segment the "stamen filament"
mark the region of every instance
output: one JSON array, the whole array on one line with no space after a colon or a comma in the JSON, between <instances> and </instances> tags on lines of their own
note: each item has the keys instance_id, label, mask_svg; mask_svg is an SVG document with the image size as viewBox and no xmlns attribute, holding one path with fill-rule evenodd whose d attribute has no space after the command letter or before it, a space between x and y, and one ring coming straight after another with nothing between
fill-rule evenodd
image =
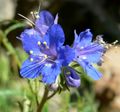
<instances>
[{"instance_id":1,"label":"stamen filament","mask_svg":"<svg viewBox=\"0 0 120 112\"><path fill-rule=\"evenodd\" d=\"M21 14L18 13L18 15L25 19L33 25L35 26L35 24L29 19Z\"/></svg>"}]
</instances>

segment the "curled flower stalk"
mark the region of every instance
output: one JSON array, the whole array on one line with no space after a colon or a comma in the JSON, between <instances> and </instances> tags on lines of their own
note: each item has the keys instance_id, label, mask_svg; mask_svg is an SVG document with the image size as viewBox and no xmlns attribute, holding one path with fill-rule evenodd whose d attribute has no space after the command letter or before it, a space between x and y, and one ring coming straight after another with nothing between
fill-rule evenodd
<instances>
[{"instance_id":1,"label":"curled flower stalk","mask_svg":"<svg viewBox=\"0 0 120 112\"><path fill-rule=\"evenodd\" d=\"M82 32L78 35L77 34L75 30L75 39L73 45L74 50L75 48L75 56L74 61L76 61L81 67L82 65L82 67L87 74L88 75L94 79L95 80L99 80L97 79L101 78L102 74L97 70L93 67L93 64L97 64L102 62L102 60L101 60L104 53L105 53L106 47L105 49L106 45L104 42L104 44L102 43L98 40L96 40L92 42L92 36L93 36L89 29L86 30ZM101 38L102 40L102 37Z\"/></svg>"}]
</instances>

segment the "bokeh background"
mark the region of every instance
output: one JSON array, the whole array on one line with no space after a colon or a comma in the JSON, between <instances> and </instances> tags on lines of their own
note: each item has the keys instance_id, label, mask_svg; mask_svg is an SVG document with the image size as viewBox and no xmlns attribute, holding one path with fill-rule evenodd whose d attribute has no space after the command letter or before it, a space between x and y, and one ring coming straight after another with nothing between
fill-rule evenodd
<instances>
[{"instance_id":1,"label":"bokeh background","mask_svg":"<svg viewBox=\"0 0 120 112\"><path fill-rule=\"evenodd\" d=\"M76 29L77 33L81 32L87 28L91 29L91 31L94 35L94 39L98 35L103 35L103 37L106 42L111 43L118 39L117 45L113 45L107 52L104 57L104 61L103 65L99 68L103 74L103 78L96 82L87 77L81 77L81 86L77 89L71 89L71 92L66 91L61 94L54 97L45 106L43 112L53 112L53 110L57 112L120 112L120 64L119 66L120 60L120 49L119 44L120 40L120 0L40 0L0 0L0 112L35 112L35 95L34 91L38 91L40 95L43 93L42 84L34 84L34 81L29 81L20 77L19 73L19 69L22 62L26 59L27 55L23 50L21 44L20 40L16 38L26 28L30 27L25 19L21 18L18 14L21 14L28 18L32 20L31 11L38 11L40 6L40 10L48 10L55 16L58 12L59 16L59 23L63 28L66 36L66 40L65 44L71 45L74 39L74 30ZM36 85L42 86L36 90ZM31 84L33 85L32 87L28 86Z\"/></svg>"}]
</instances>

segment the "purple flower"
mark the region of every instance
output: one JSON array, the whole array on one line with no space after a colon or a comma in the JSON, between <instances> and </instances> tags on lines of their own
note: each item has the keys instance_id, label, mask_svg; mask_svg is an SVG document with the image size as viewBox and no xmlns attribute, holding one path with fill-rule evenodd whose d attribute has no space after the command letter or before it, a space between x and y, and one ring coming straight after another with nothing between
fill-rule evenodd
<instances>
[{"instance_id":1,"label":"purple flower","mask_svg":"<svg viewBox=\"0 0 120 112\"><path fill-rule=\"evenodd\" d=\"M67 85L71 87L76 87L77 89L80 85L80 78L77 74L76 71L73 71L75 70L69 67L67 67L67 69L64 74L65 74L66 80Z\"/></svg>"},{"instance_id":2,"label":"purple flower","mask_svg":"<svg viewBox=\"0 0 120 112\"><path fill-rule=\"evenodd\" d=\"M75 48L75 61L77 61L83 68L86 73L95 80L97 80L103 75L93 67L92 64L95 64L100 63L101 59L102 56L105 50L105 49L104 45L103 45L97 41L93 41L92 43L92 36L93 36L89 29L86 30L82 32L78 35L77 35L75 31L75 39L73 45L74 50Z\"/></svg>"},{"instance_id":3,"label":"purple flower","mask_svg":"<svg viewBox=\"0 0 120 112\"><path fill-rule=\"evenodd\" d=\"M74 50L68 46L63 46L65 38L64 35L64 33L60 25L56 24L53 24L47 31L47 33L43 36L45 37L41 37L39 32L34 29L28 29L23 32L20 37L21 37L22 42L24 50L29 54L29 57L23 64L20 71L21 76L25 78L35 78L39 76L41 73L42 79L42 80L44 83L51 84L55 82L57 77L61 72L61 67L64 66L65 66L71 62L74 57ZM67 55L70 54L69 56ZM71 53L72 51L72 55Z\"/></svg>"},{"instance_id":4,"label":"purple flower","mask_svg":"<svg viewBox=\"0 0 120 112\"><path fill-rule=\"evenodd\" d=\"M49 28L54 24L57 24L58 22L58 13L56 16L54 20L54 18L51 14L50 12L44 10L39 13L37 18L35 22L35 27L38 32L39 32L40 36L44 36Z\"/></svg>"}]
</instances>

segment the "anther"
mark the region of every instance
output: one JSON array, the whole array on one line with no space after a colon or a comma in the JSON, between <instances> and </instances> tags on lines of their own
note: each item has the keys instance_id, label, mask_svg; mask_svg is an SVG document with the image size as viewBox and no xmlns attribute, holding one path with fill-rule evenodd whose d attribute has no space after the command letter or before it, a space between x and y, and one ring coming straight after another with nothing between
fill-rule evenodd
<instances>
[{"instance_id":1,"label":"anther","mask_svg":"<svg viewBox=\"0 0 120 112\"><path fill-rule=\"evenodd\" d=\"M117 40L113 42L113 46L114 45L118 43L118 40Z\"/></svg>"},{"instance_id":2,"label":"anther","mask_svg":"<svg viewBox=\"0 0 120 112\"><path fill-rule=\"evenodd\" d=\"M47 45L47 42L44 41L43 44L46 45Z\"/></svg>"},{"instance_id":3,"label":"anther","mask_svg":"<svg viewBox=\"0 0 120 112\"><path fill-rule=\"evenodd\" d=\"M50 48L47 46L47 42L44 41L43 43L48 50Z\"/></svg>"},{"instance_id":4,"label":"anther","mask_svg":"<svg viewBox=\"0 0 120 112\"><path fill-rule=\"evenodd\" d=\"M43 56L46 58L49 56L45 55Z\"/></svg>"},{"instance_id":5,"label":"anther","mask_svg":"<svg viewBox=\"0 0 120 112\"><path fill-rule=\"evenodd\" d=\"M85 48L83 47L83 46L79 48L81 49Z\"/></svg>"},{"instance_id":6,"label":"anther","mask_svg":"<svg viewBox=\"0 0 120 112\"><path fill-rule=\"evenodd\" d=\"M34 13L34 14L36 18L36 19L40 18L40 17L37 11L35 12Z\"/></svg>"},{"instance_id":7,"label":"anther","mask_svg":"<svg viewBox=\"0 0 120 112\"><path fill-rule=\"evenodd\" d=\"M82 59L87 59L87 57L83 56Z\"/></svg>"},{"instance_id":8,"label":"anther","mask_svg":"<svg viewBox=\"0 0 120 112\"><path fill-rule=\"evenodd\" d=\"M39 40L37 44L40 45L41 45L41 42Z\"/></svg>"},{"instance_id":9,"label":"anther","mask_svg":"<svg viewBox=\"0 0 120 112\"><path fill-rule=\"evenodd\" d=\"M45 66L51 67L51 64L45 64Z\"/></svg>"},{"instance_id":10,"label":"anther","mask_svg":"<svg viewBox=\"0 0 120 112\"><path fill-rule=\"evenodd\" d=\"M33 54L33 52L34 51L30 50L30 54Z\"/></svg>"},{"instance_id":11,"label":"anther","mask_svg":"<svg viewBox=\"0 0 120 112\"><path fill-rule=\"evenodd\" d=\"M31 11L30 14L33 15L34 13L35 12Z\"/></svg>"},{"instance_id":12,"label":"anther","mask_svg":"<svg viewBox=\"0 0 120 112\"><path fill-rule=\"evenodd\" d=\"M36 17L37 19L41 17L37 14L35 17Z\"/></svg>"},{"instance_id":13,"label":"anther","mask_svg":"<svg viewBox=\"0 0 120 112\"><path fill-rule=\"evenodd\" d=\"M33 58L30 58L30 61L33 62Z\"/></svg>"}]
</instances>

